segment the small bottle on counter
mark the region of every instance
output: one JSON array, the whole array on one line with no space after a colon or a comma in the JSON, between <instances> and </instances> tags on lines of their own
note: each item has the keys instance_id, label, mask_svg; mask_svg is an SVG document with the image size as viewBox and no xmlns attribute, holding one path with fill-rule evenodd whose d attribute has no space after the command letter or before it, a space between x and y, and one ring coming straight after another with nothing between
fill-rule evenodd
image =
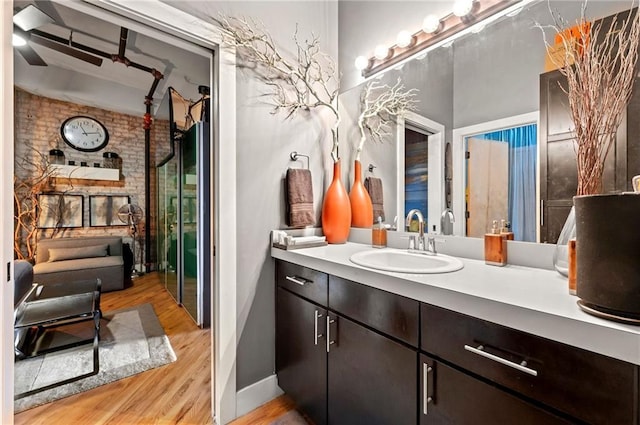
<instances>
[{"instance_id":1,"label":"small bottle on counter","mask_svg":"<svg viewBox=\"0 0 640 425\"><path fill-rule=\"evenodd\" d=\"M511 227L509 222L503 219L501 221L501 225L500 234L504 236L506 240L514 240L514 233L511 231Z\"/></svg>"},{"instance_id":2,"label":"small bottle on counter","mask_svg":"<svg viewBox=\"0 0 640 425\"><path fill-rule=\"evenodd\" d=\"M372 226L372 246L376 248L383 248L387 246L387 230L385 226L382 222L382 218L378 216L378 222Z\"/></svg>"},{"instance_id":3,"label":"small bottle on counter","mask_svg":"<svg viewBox=\"0 0 640 425\"><path fill-rule=\"evenodd\" d=\"M490 265L503 266L507 264L507 245L505 236L503 236L498 228L498 224L497 220L493 220L491 232L484 235L484 245L485 263Z\"/></svg>"}]
</instances>

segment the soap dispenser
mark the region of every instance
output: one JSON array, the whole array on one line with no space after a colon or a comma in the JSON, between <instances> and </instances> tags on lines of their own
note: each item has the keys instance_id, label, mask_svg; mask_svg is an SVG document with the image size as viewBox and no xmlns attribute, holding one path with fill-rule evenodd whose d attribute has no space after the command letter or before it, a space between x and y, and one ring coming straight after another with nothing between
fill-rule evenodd
<instances>
[{"instance_id":1,"label":"soap dispenser","mask_svg":"<svg viewBox=\"0 0 640 425\"><path fill-rule=\"evenodd\" d=\"M378 222L372 226L372 247L377 248L383 248L387 246L387 230L385 226L382 221L382 217L378 217Z\"/></svg>"},{"instance_id":2,"label":"soap dispenser","mask_svg":"<svg viewBox=\"0 0 640 425\"><path fill-rule=\"evenodd\" d=\"M500 233L497 220L493 220L492 224L492 228L490 233L485 234L484 239L485 263L490 265L503 266L507 264L507 245L505 236Z\"/></svg>"},{"instance_id":3,"label":"soap dispenser","mask_svg":"<svg viewBox=\"0 0 640 425\"><path fill-rule=\"evenodd\" d=\"M506 240L514 240L514 233L512 232L510 227L511 227L509 222L502 219L501 222L500 234L504 236Z\"/></svg>"}]
</instances>

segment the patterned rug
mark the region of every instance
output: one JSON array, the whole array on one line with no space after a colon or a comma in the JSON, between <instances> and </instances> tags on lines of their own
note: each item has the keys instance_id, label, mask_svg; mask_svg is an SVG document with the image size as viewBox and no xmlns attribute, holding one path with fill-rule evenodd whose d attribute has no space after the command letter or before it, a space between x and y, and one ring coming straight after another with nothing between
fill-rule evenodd
<instances>
[{"instance_id":1,"label":"patterned rug","mask_svg":"<svg viewBox=\"0 0 640 425\"><path fill-rule=\"evenodd\" d=\"M150 303L138 306L104 313L101 325L99 349L99 373L81 380L38 393L15 401L15 413L19 412L103 385L175 361L176 355ZM15 362L15 393L17 394L55 382L91 371L93 367L92 343L81 346ZM87 322L82 326L63 328L65 332L53 338L69 338L71 333L74 338L84 338L91 337L91 322Z\"/></svg>"}]
</instances>

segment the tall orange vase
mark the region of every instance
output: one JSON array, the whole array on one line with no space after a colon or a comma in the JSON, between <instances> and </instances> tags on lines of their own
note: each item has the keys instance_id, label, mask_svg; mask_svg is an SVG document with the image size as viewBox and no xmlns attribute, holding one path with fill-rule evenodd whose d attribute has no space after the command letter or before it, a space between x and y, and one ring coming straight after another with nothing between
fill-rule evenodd
<instances>
[{"instance_id":1,"label":"tall orange vase","mask_svg":"<svg viewBox=\"0 0 640 425\"><path fill-rule=\"evenodd\" d=\"M349 198L341 180L341 168L340 161L334 162L334 172L333 179L324 197L322 212L322 228L328 243L335 244L345 243L349 235L351 220L351 210Z\"/></svg>"},{"instance_id":2,"label":"tall orange vase","mask_svg":"<svg viewBox=\"0 0 640 425\"><path fill-rule=\"evenodd\" d=\"M351 208L351 227L370 228L373 224L373 211L371 199L362 181L361 172L361 162L355 159L354 176L354 181L349 196Z\"/></svg>"}]
</instances>

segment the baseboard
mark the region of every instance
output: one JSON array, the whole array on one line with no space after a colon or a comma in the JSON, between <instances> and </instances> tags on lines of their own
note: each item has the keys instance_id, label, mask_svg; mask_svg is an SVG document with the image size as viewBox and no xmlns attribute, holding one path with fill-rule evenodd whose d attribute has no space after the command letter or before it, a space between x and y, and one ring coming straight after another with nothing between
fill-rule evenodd
<instances>
[{"instance_id":1,"label":"baseboard","mask_svg":"<svg viewBox=\"0 0 640 425\"><path fill-rule=\"evenodd\" d=\"M237 392L236 399L236 415L239 417L272 400L282 394L284 392L278 387L276 375L274 374L242 389Z\"/></svg>"}]
</instances>

